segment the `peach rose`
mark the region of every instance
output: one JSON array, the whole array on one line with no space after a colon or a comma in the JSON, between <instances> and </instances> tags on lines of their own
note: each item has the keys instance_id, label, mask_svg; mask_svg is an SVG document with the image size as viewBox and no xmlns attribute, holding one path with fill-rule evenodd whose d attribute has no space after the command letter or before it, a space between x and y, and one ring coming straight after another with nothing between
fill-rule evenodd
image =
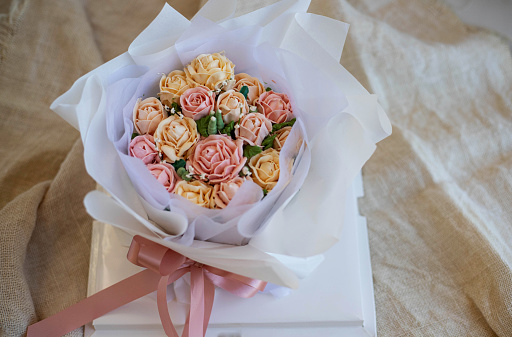
<instances>
[{"instance_id":1,"label":"peach rose","mask_svg":"<svg viewBox=\"0 0 512 337\"><path fill-rule=\"evenodd\" d=\"M223 90L228 90L233 87L235 82L234 77L234 69L235 65L227 58L218 52L213 54L202 54L198 56L193 60L184 68L189 86L193 87L200 86L205 86L212 90L218 91Z\"/></svg>"},{"instance_id":2,"label":"peach rose","mask_svg":"<svg viewBox=\"0 0 512 337\"><path fill-rule=\"evenodd\" d=\"M214 184L213 196L215 204L217 208L225 208L232 199L245 180L245 178L237 177L232 180L218 184Z\"/></svg>"},{"instance_id":3,"label":"peach rose","mask_svg":"<svg viewBox=\"0 0 512 337\"><path fill-rule=\"evenodd\" d=\"M238 128L235 129L235 134L236 138L242 139L246 143L253 146L256 145L260 145L265 137L270 133L272 129L272 125L271 121L266 118L263 114L259 113L251 113L244 116L241 120Z\"/></svg>"},{"instance_id":4,"label":"peach rose","mask_svg":"<svg viewBox=\"0 0 512 337\"><path fill-rule=\"evenodd\" d=\"M269 191L273 189L277 183L279 176L280 172L279 159L279 152L272 148L270 148L252 157L249 162L249 167L251 168L253 181L263 188Z\"/></svg>"},{"instance_id":5,"label":"peach rose","mask_svg":"<svg viewBox=\"0 0 512 337\"><path fill-rule=\"evenodd\" d=\"M220 110L223 117L223 121L227 124L233 121L237 122L241 116L246 114L250 110L243 94L240 93L233 90L228 90L218 96L216 104L216 110Z\"/></svg>"},{"instance_id":6,"label":"peach rose","mask_svg":"<svg viewBox=\"0 0 512 337\"><path fill-rule=\"evenodd\" d=\"M181 118L177 115L171 115L160 123L154 135L158 151L165 155L164 159L169 161L174 162L180 159L185 159L185 153L197 142L198 138L197 126L193 119L186 117Z\"/></svg>"},{"instance_id":7,"label":"peach rose","mask_svg":"<svg viewBox=\"0 0 512 337\"><path fill-rule=\"evenodd\" d=\"M249 75L245 73L240 73L235 75L235 85L233 89L239 92L243 86L248 86L248 93L247 95L249 104L255 105L255 101L258 99L261 94L265 92L265 88L257 78Z\"/></svg>"},{"instance_id":8,"label":"peach rose","mask_svg":"<svg viewBox=\"0 0 512 337\"><path fill-rule=\"evenodd\" d=\"M279 151L281 150L292 128L291 126L287 126L275 132L276 136L274 139L273 144L273 148Z\"/></svg>"},{"instance_id":9,"label":"peach rose","mask_svg":"<svg viewBox=\"0 0 512 337\"><path fill-rule=\"evenodd\" d=\"M154 137L150 135L141 135L132 139L129 145L129 155L133 157L141 159L145 165L161 162L159 156L155 146Z\"/></svg>"},{"instance_id":10,"label":"peach rose","mask_svg":"<svg viewBox=\"0 0 512 337\"><path fill-rule=\"evenodd\" d=\"M264 114L270 120L275 123L281 123L289 121L293 118L292 112L292 108L287 95L273 92L274 91L270 91L262 93L256 102L259 112Z\"/></svg>"},{"instance_id":11,"label":"peach rose","mask_svg":"<svg viewBox=\"0 0 512 337\"><path fill-rule=\"evenodd\" d=\"M198 86L198 87L187 89L180 97L180 103L183 115L190 118L194 119L196 121L210 113L214 109L215 101L215 97L214 93L204 86Z\"/></svg>"},{"instance_id":12,"label":"peach rose","mask_svg":"<svg viewBox=\"0 0 512 337\"><path fill-rule=\"evenodd\" d=\"M186 90L190 88L187 81L185 72L180 70L175 70L170 73L167 76L163 75L160 81L160 91L159 96L162 103L170 107L174 101L175 102L178 103L180 97Z\"/></svg>"},{"instance_id":13,"label":"peach rose","mask_svg":"<svg viewBox=\"0 0 512 337\"><path fill-rule=\"evenodd\" d=\"M135 129L139 134L148 134L153 135L158 125L163 119L167 117L167 114L163 107L161 103L158 99L153 97L150 97L143 100L139 98L136 103L133 110L133 121Z\"/></svg>"},{"instance_id":14,"label":"peach rose","mask_svg":"<svg viewBox=\"0 0 512 337\"><path fill-rule=\"evenodd\" d=\"M189 182L182 180L175 185L174 193L183 197L191 201L200 206L208 208L214 208L215 204L213 196L213 187L201 181L196 180Z\"/></svg>"},{"instance_id":15,"label":"peach rose","mask_svg":"<svg viewBox=\"0 0 512 337\"><path fill-rule=\"evenodd\" d=\"M238 174L244 165L247 159L243 155L243 141L239 140L233 141L230 137L223 135L211 135L206 138L199 141L196 145L188 159L187 166L189 172L200 175L203 180L208 180L212 185L234 179Z\"/></svg>"},{"instance_id":16,"label":"peach rose","mask_svg":"<svg viewBox=\"0 0 512 337\"><path fill-rule=\"evenodd\" d=\"M146 165L152 175L166 188L169 193L172 193L174 189L176 184L179 179L172 165L165 163L160 163L156 164L152 164Z\"/></svg>"}]
</instances>

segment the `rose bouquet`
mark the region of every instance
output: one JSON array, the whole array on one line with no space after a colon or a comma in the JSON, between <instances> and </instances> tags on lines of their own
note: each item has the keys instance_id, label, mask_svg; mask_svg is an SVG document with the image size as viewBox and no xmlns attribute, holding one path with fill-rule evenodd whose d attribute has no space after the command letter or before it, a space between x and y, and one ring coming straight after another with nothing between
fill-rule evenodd
<instances>
[{"instance_id":1,"label":"rose bouquet","mask_svg":"<svg viewBox=\"0 0 512 337\"><path fill-rule=\"evenodd\" d=\"M298 286L298 273L302 268L302 277L311 271L309 258L323 253L338 241L342 230L346 191L374 150L376 143L390 134L390 123L374 95L370 95L339 63L347 28L346 24L324 17L307 13L308 0L285 0L239 17L231 17L237 1L210 0L190 22L166 4L155 20L131 43L128 51L78 79L70 90L56 100L50 107L79 130L84 144L84 155L87 171L108 193L90 191L85 200L86 209L95 219L112 224L146 240L167 248L201 265L293 288Z\"/></svg>"},{"instance_id":2,"label":"rose bouquet","mask_svg":"<svg viewBox=\"0 0 512 337\"><path fill-rule=\"evenodd\" d=\"M263 191L259 194L256 186L246 189L255 195L249 199L245 194L243 203L253 203L265 196L277 185L280 175L280 152L296 121L288 95L274 92L270 87L266 87L256 78L244 73L235 74L235 65L222 53L199 55L182 70L175 70L161 76L158 97L138 98L133 110L133 135L127 151L130 156L140 159L152 174L166 189L170 194L182 197L202 207L213 209L225 209L232 200L236 203L240 198L235 198L236 193L244 183L258 185ZM286 163L288 168L292 169L293 163Z\"/></svg>"}]
</instances>

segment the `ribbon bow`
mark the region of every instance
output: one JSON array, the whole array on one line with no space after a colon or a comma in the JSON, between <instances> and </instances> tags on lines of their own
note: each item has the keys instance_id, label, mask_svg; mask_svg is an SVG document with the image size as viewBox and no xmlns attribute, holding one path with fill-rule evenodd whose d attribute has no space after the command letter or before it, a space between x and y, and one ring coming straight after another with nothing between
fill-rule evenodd
<instances>
[{"instance_id":1,"label":"ribbon bow","mask_svg":"<svg viewBox=\"0 0 512 337\"><path fill-rule=\"evenodd\" d=\"M196 337L205 336L214 300L215 286L220 287L240 297L248 298L265 289L266 282L253 279L210 266L196 262L166 247L140 236L134 236L128 254L128 260L147 269L113 285L50 317L29 326L26 336L49 337L60 336L94 320L115 309L157 290L157 304L160 317L165 333L170 337L179 337L169 315L166 298L167 286L189 272L191 273L191 298L190 311L184 327L182 337Z\"/></svg>"}]
</instances>

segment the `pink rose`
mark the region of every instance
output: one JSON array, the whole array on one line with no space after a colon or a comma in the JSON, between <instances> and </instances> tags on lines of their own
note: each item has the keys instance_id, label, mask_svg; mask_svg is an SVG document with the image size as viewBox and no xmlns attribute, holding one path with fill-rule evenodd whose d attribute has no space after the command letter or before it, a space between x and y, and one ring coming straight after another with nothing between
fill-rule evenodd
<instances>
[{"instance_id":1,"label":"pink rose","mask_svg":"<svg viewBox=\"0 0 512 337\"><path fill-rule=\"evenodd\" d=\"M160 163L156 164L150 164L146 166L150 171L153 176L166 188L169 193L172 193L176 184L179 179L172 165L165 163Z\"/></svg>"},{"instance_id":2,"label":"pink rose","mask_svg":"<svg viewBox=\"0 0 512 337\"><path fill-rule=\"evenodd\" d=\"M129 155L133 157L141 159L146 165L160 162L159 156L155 146L154 137L150 135L141 135L136 137L130 142L129 147Z\"/></svg>"},{"instance_id":3,"label":"pink rose","mask_svg":"<svg viewBox=\"0 0 512 337\"><path fill-rule=\"evenodd\" d=\"M215 204L217 208L225 208L232 199L245 180L245 178L237 177L232 180L218 184L214 185L213 196Z\"/></svg>"},{"instance_id":4,"label":"pink rose","mask_svg":"<svg viewBox=\"0 0 512 337\"><path fill-rule=\"evenodd\" d=\"M213 93L207 87L201 86L196 87L188 89L180 96L180 103L183 115L190 118L194 119L196 121L210 113L214 108L215 101L215 97Z\"/></svg>"},{"instance_id":5,"label":"pink rose","mask_svg":"<svg viewBox=\"0 0 512 337\"><path fill-rule=\"evenodd\" d=\"M149 98L142 100L139 98L136 103L133 110L133 118L134 126L136 130L139 134L148 134L153 135L158 125L161 121L167 117L167 114L159 100L153 97L149 97Z\"/></svg>"},{"instance_id":6,"label":"pink rose","mask_svg":"<svg viewBox=\"0 0 512 337\"><path fill-rule=\"evenodd\" d=\"M262 93L256 102L259 112L264 114L268 119L275 123L281 123L289 121L293 118L292 113L293 113L291 105L288 98L286 94L276 93L272 91Z\"/></svg>"},{"instance_id":7,"label":"pink rose","mask_svg":"<svg viewBox=\"0 0 512 337\"><path fill-rule=\"evenodd\" d=\"M211 135L206 138L199 141L192 150L187 164L187 168L191 173L201 175L203 180L207 180L212 184L223 182L234 179L242 168L247 160L243 155L243 140L238 140L234 141L229 137L222 135Z\"/></svg>"},{"instance_id":8,"label":"pink rose","mask_svg":"<svg viewBox=\"0 0 512 337\"><path fill-rule=\"evenodd\" d=\"M271 132L272 128L272 124L270 120L266 118L263 114L259 113L251 113L244 116L241 120L238 128L235 129L235 134L236 138L241 139L250 145L260 145L265 137Z\"/></svg>"}]
</instances>

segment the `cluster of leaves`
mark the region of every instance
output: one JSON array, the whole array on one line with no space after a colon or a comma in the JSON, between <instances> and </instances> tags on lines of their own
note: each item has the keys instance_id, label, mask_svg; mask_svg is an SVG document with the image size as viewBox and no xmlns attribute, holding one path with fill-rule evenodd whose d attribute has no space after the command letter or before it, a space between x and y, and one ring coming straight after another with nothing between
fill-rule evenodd
<instances>
[{"instance_id":1,"label":"cluster of leaves","mask_svg":"<svg viewBox=\"0 0 512 337\"><path fill-rule=\"evenodd\" d=\"M182 179L188 182L189 181L191 180L191 176L189 172L186 168L186 164L185 160L181 159L178 160L171 164L174 168L178 176Z\"/></svg>"},{"instance_id":2,"label":"cluster of leaves","mask_svg":"<svg viewBox=\"0 0 512 337\"><path fill-rule=\"evenodd\" d=\"M277 134L276 132L281 129L288 126L293 126L297 118L293 118L293 119L287 122L276 124L274 124L272 128L272 132L262 141L262 146L264 150L266 150L272 147L275 138L276 138Z\"/></svg>"},{"instance_id":3,"label":"cluster of leaves","mask_svg":"<svg viewBox=\"0 0 512 337\"><path fill-rule=\"evenodd\" d=\"M229 135L233 137L235 122L233 121L226 125L223 121L221 112L218 111L214 114L210 114L196 121L198 131L202 136L207 137L213 134L225 134Z\"/></svg>"}]
</instances>

